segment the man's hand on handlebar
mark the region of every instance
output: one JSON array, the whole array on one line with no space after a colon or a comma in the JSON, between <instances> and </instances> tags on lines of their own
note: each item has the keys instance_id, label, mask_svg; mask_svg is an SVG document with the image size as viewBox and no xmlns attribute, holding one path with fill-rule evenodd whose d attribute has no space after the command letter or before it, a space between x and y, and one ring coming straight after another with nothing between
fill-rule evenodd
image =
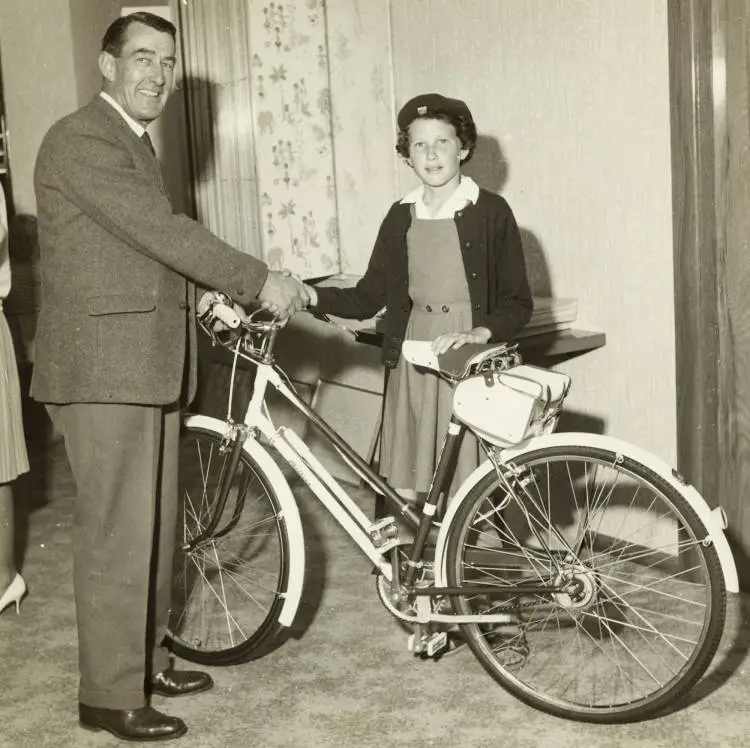
<instances>
[{"instance_id":1,"label":"man's hand on handlebar","mask_svg":"<svg viewBox=\"0 0 750 748\"><path fill-rule=\"evenodd\" d=\"M306 308L310 301L309 293L302 282L295 278L287 271L269 271L266 281L257 297L263 307L283 320Z\"/></svg>"}]
</instances>

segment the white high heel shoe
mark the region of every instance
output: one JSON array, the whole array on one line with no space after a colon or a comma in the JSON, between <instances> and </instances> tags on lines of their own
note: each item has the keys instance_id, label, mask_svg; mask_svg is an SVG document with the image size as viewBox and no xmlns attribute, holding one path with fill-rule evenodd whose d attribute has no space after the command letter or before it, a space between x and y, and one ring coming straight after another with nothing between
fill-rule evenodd
<instances>
[{"instance_id":1,"label":"white high heel shoe","mask_svg":"<svg viewBox=\"0 0 750 748\"><path fill-rule=\"evenodd\" d=\"M0 614L7 607L15 602L17 615L19 614L20 603L27 590L27 587L24 580L20 574L16 573L15 577L0 599Z\"/></svg>"}]
</instances>

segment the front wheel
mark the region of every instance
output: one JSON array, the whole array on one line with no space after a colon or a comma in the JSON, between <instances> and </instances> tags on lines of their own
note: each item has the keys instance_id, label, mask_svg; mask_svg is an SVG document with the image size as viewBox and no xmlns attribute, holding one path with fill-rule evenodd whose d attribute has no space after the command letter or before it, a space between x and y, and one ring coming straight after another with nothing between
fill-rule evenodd
<instances>
[{"instance_id":1,"label":"front wheel","mask_svg":"<svg viewBox=\"0 0 750 748\"><path fill-rule=\"evenodd\" d=\"M480 479L456 511L447 534L445 575L450 586L477 585L490 587L490 592L455 597L454 608L461 614L508 612L512 622L507 625L468 624L461 627L470 647L492 677L526 703L558 716L593 722L626 722L644 719L664 709L694 685L707 668L719 644L725 616L726 591L718 554L708 539L709 531L683 496L656 473L624 454L598 448L569 445L542 448L518 455L509 462Z\"/></svg>"},{"instance_id":2,"label":"front wheel","mask_svg":"<svg viewBox=\"0 0 750 748\"><path fill-rule=\"evenodd\" d=\"M260 657L275 645L283 628L279 619L289 585L290 575L299 574L304 567L304 544L300 533L290 533L289 522L296 510L293 506L284 507L278 490L280 486L247 450L243 449L233 474L229 474L232 443L221 433L208 428L187 426L181 435L179 465L179 513L172 588L172 607L166 641L173 652L184 659L207 665L228 665ZM227 498L222 508L218 506L219 488L224 479L229 482Z\"/></svg>"}]
</instances>

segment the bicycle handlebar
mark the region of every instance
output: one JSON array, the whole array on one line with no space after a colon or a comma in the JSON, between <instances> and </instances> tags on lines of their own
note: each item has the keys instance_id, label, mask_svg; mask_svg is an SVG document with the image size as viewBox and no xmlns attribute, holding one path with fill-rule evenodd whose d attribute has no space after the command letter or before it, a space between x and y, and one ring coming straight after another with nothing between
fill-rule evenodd
<instances>
[{"instance_id":1,"label":"bicycle handlebar","mask_svg":"<svg viewBox=\"0 0 750 748\"><path fill-rule=\"evenodd\" d=\"M244 321L234 309L232 299L224 292L210 291L205 293L198 304L198 322L214 343L229 349L237 346L239 351L267 361L271 361L276 335L286 324L289 318L280 319L274 316L269 319L258 319L259 314L271 314L261 307L253 311ZM515 344L470 344L437 357L430 352L430 342L404 341L404 355L411 363L431 369L447 380L454 383L485 368L504 370L522 364ZM327 314L314 310L303 310L327 324L340 328L356 337L356 332L333 320ZM219 337L223 333L229 333L223 337ZM425 350L429 355L425 358Z\"/></svg>"}]
</instances>

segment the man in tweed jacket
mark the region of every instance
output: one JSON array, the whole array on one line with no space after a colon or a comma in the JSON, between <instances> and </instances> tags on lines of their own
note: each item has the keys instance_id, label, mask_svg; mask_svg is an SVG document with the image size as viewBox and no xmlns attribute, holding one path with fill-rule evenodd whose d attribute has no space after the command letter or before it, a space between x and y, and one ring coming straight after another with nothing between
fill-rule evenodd
<instances>
[{"instance_id":1,"label":"man in tweed jacket","mask_svg":"<svg viewBox=\"0 0 750 748\"><path fill-rule=\"evenodd\" d=\"M173 213L145 127L162 112L172 85L175 60L175 27L157 16L141 12L116 20L105 33L99 63L104 89L92 102L53 125L40 147L35 172L42 268L42 306L38 325L32 395L46 404L63 437L78 489L74 526L74 579L79 641L79 721L86 728L107 730L126 740L151 740L178 737L187 730L183 722L150 708L149 695L177 696L210 688L213 683L207 673L173 670L162 644L168 618L173 547L177 516L177 461L180 406L194 396L196 372L194 312L196 285L224 290L241 306L260 302L283 317L301 309L309 300L301 284L225 244L194 220Z\"/></svg>"}]
</instances>

